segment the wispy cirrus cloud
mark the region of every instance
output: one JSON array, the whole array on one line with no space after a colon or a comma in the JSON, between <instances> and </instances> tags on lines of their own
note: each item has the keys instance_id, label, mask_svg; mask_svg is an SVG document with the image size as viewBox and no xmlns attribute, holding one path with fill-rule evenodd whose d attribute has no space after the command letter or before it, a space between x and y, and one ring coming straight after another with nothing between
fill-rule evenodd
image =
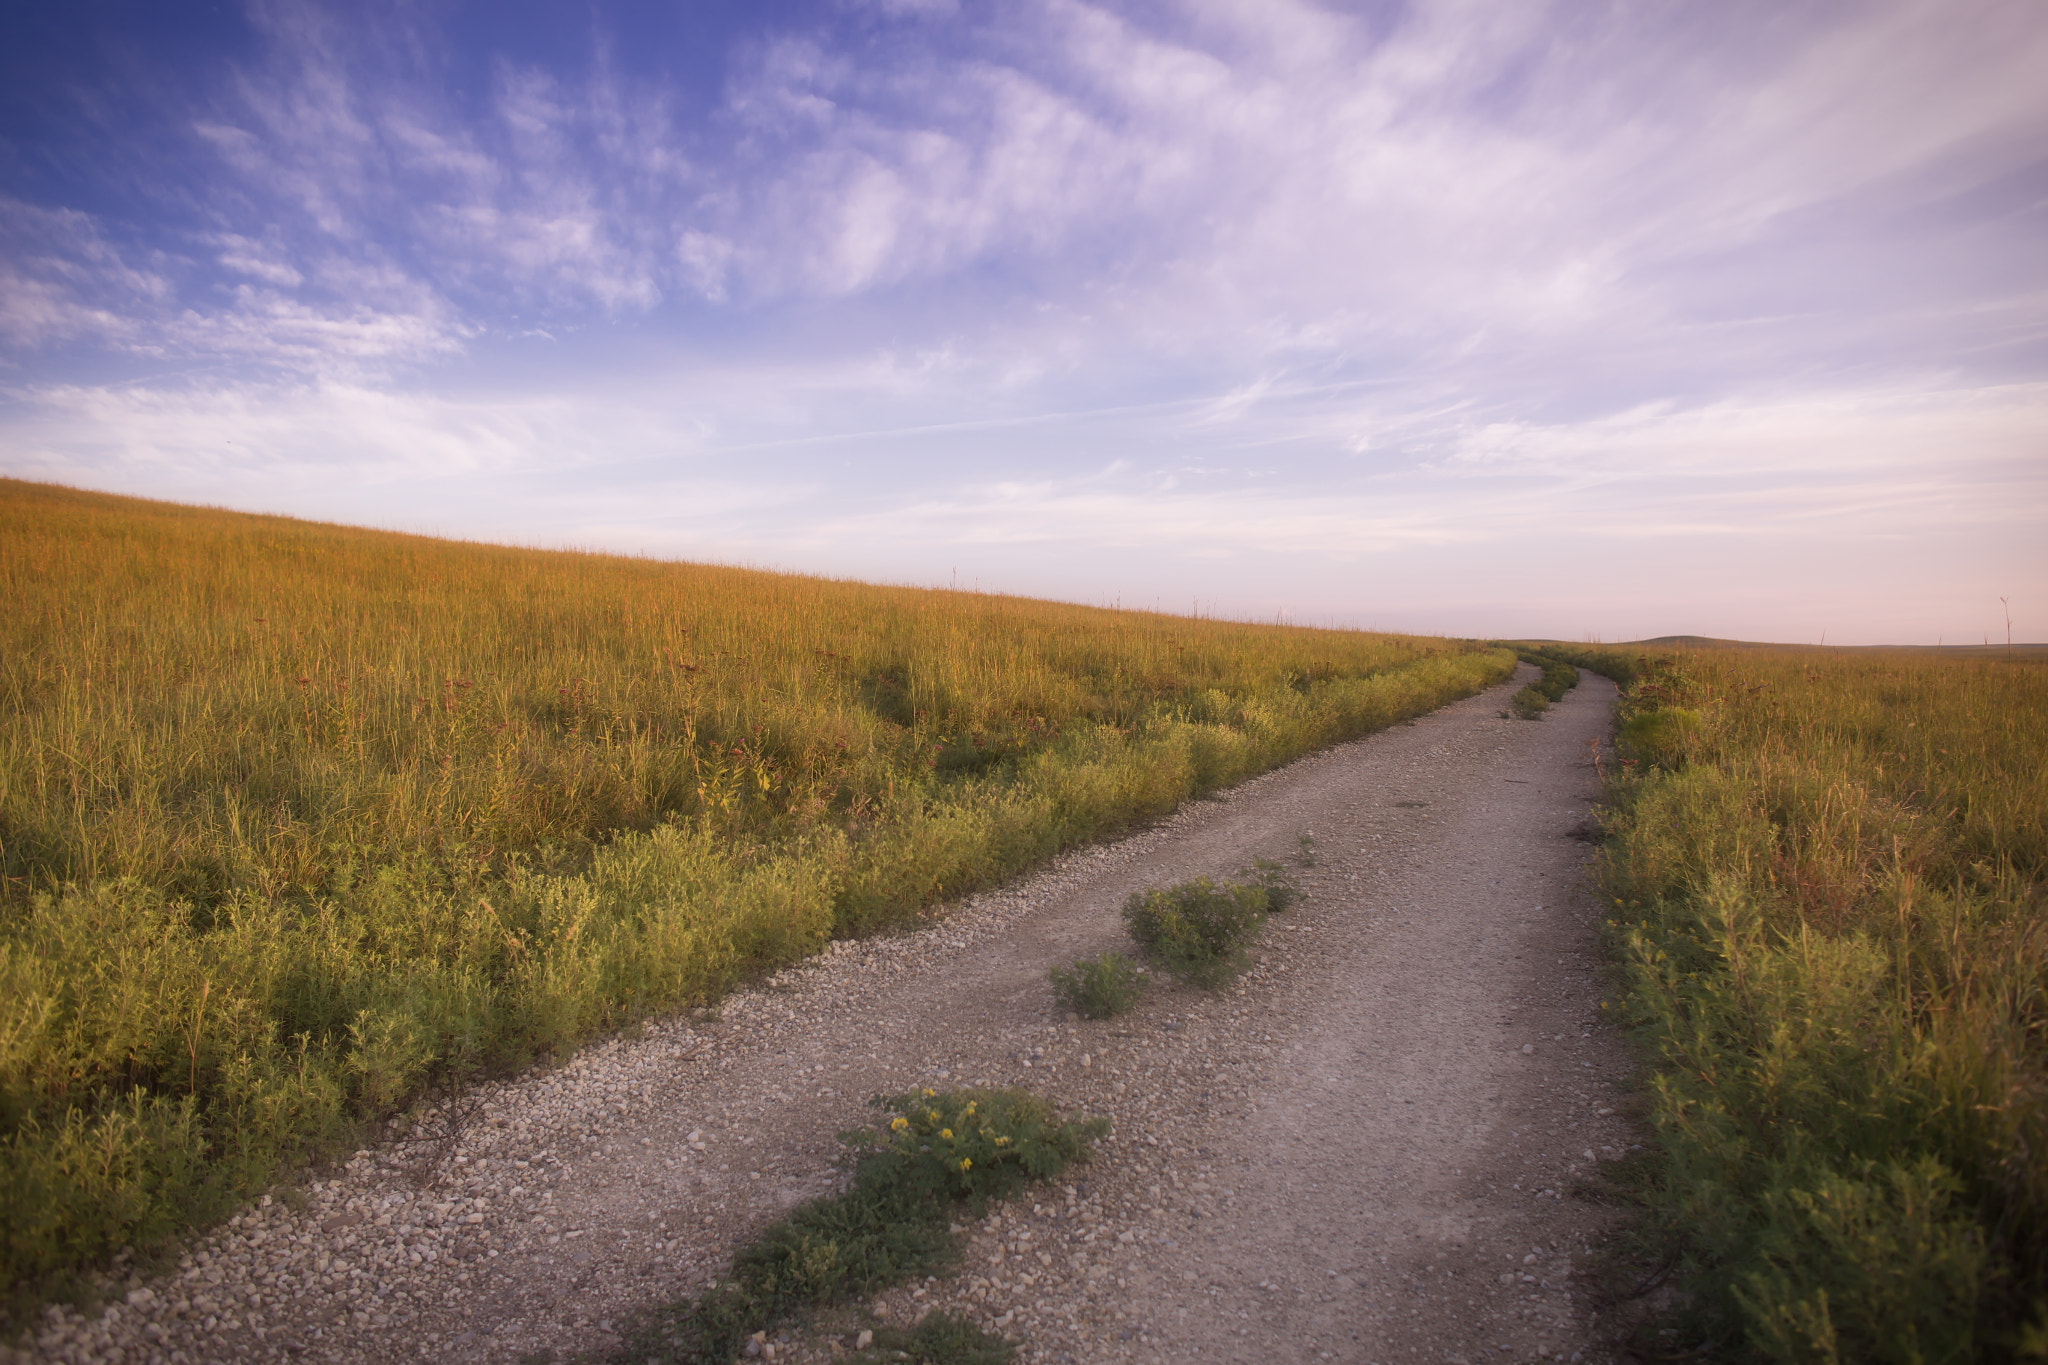
<instances>
[{"instance_id":1,"label":"wispy cirrus cloud","mask_svg":"<svg viewBox=\"0 0 2048 1365\"><path fill-rule=\"evenodd\" d=\"M83 339L117 346L136 333L136 314L159 307L171 294L170 282L159 272L133 264L101 234L91 215L76 210L41 206L0 197L0 336L10 353L19 354Z\"/></svg>"}]
</instances>

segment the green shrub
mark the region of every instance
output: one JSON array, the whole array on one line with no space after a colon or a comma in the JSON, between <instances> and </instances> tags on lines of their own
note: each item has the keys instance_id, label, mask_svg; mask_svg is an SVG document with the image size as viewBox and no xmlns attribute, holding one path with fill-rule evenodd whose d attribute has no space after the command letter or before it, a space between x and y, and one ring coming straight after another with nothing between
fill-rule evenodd
<instances>
[{"instance_id":1,"label":"green shrub","mask_svg":"<svg viewBox=\"0 0 2048 1365\"><path fill-rule=\"evenodd\" d=\"M1020 1089L974 1090L941 1093L927 1089L878 1101L880 1106L894 1113L881 1148L862 1159L860 1180L868 1185L909 1190L918 1194L967 1200L979 1207L1028 1181L1055 1176L1069 1164L1086 1159L1092 1140L1108 1132L1108 1120L1061 1123L1048 1103Z\"/></svg>"},{"instance_id":2,"label":"green shrub","mask_svg":"<svg viewBox=\"0 0 2048 1365\"><path fill-rule=\"evenodd\" d=\"M1578 670L1570 664L1552 661L1544 666L1544 674L1537 686L1551 703L1561 701L1565 693L1576 687L1579 681Z\"/></svg>"},{"instance_id":3,"label":"green shrub","mask_svg":"<svg viewBox=\"0 0 2048 1365\"><path fill-rule=\"evenodd\" d=\"M1165 967L1197 985L1219 986L1243 968L1248 947L1267 918L1271 896L1266 888L1257 884L1219 883L1205 876L1172 887L1133 893L1122 912L1133 936Z\"/></svg>"},{"instance_id":4,"label":"green shrub","mask_svg":"<svg viewBox=\"0 0 2048 1365\"><path fill-rule=\"evenodd\" d=\"M1122 954L1109 950L1096 959L1085 959L1065 968L1056 966L1050 973L1054 993L1068 1008L1085 1018L1104 1019L1126 1012L1137 1004L1144 983L1139 968Z\"/></svg>"}]
</instances>

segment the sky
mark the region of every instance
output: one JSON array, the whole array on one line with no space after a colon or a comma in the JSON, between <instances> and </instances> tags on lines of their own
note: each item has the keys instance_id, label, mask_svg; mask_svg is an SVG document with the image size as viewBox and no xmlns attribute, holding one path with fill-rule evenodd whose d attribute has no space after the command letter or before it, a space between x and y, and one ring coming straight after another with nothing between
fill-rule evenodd
<instances>
[{"instance_id":1,"label":"sky","mask_svg":"<svg viewBox=\"0 0 2048 1365\"><path fill-rule=\"evenodd\" d=\"M1481 636L1629 639L1671 633L1841 644L1995 640L2048 640L2048 11L2035 0L1387 0L1003 0L356 0L69 0L0 17L0 473L108 491L489 541L592 549L1219 616Z\"/></svg>"}]
</instances>

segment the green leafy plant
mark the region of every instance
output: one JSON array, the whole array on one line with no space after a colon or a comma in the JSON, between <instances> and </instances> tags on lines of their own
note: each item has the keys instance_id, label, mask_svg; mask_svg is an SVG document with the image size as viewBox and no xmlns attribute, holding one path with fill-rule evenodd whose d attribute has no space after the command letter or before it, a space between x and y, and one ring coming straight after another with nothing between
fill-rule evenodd
<instances>
[{"instance_id":1,"label":"green leafy plant","mask_svg":"<svg viewBox=\"0 0 2048 1365\"><path fill-rule=\"evenodd\" d=\"M730 1365L750 1335L787 1321L805 1309L870 1295L890 1285L949 1270L956 1255L949 1224L959 1204L982 1212L988 1201L1090 1159L1093 1141L1109 1132L1108 1120L1062 1121L1046 1101L1016 1088L941 1092L925 1089L874 1101L894 1116L880 1132L867 1130L841 1135L854 1155L854 1181L845 1193L805 1202L735 1255L730 1276L701 1296L653 1310L634 1326L617 1360L660 1365ZM1009 1346L962 1321L943 1318L887 1347L913 1360L1002 1361ZM943 1355L954 1348L983 1354Z\"/></svg>"},{"instance_id":2,"label":"green leafy plant","mask_svg":"<svg viewBox=\"0 0 2048 1365\"><path fill-rule=\"evenodd\" d=\"M1258 884L1219 883L1205 876L1172 887L1133 893L1122 911L1132 935L1167 969L1195 984L1214 987L1236 975L1244 966L1247 949L1268 916L1270 899L1267 888Z\"/></svg>"},{"instance_id":3,"label":"green leafy plant","mask_svg":"<svg viewBox=\"0 0 2048 1365\"><path fill-rule=\"evenodd\" d=\"M1703 724L1701 716L1695 711L1675 706L1639 712L1623 724L1620 735L1624 754L1629 758L1667 768L1680 766L1697 749Z\"/></svg>"},{"instance_id":4,"label":"green leafy plant","mask_svg":"<svg viewBox=\"0 0 2048 1365\"><path fill-rule=\"evenodd\" d=\"M1104 1019L1126 1012L1137 1004L1143 990L1144 978L1139 967L1121 953L1107 951L1097 958L1078 961L1070 967L1054 967L1050 974L1054 993L1068 1008L1085 1018Z\"/></svg>"},{"instance_id":5,"label":"green leafy plant","mask_svg":"<svg viewBox=\"0 0 2048 1365\"><path fill-rule=\"evenodd\" d=\"M1061 1123L1049 1103L1020 1089L968 1090L942 1093L926 1089L877 1101L893 1114L882 1146L861 1161L861 1178L865 1183L969 1202L978 1209L989 1199L1004 1196L1026 1181L1053 1177L1071 1163L1086 1159L1093 1141L1110 1130L1106 1119Z\"/></svg>"}]
</instances>

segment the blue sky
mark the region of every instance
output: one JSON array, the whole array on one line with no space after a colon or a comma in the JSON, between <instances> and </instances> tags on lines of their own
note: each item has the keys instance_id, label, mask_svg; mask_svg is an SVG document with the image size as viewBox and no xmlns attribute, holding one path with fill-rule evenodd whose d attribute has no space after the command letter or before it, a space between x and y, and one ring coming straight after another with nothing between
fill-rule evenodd
<instances>
[{"instance_id":1,"label":"blue sky","mask_svg":"<svg viewBox=\"0 0 2048 1365\"><path fill-rule=\"evenodd\" d=\"M1466 634L1623 638L1669 632L1847 643L2000 637L2009 596L2018 638L2048 638L2048 23L2037 1L1306 4L1287 0L826 0L822 3L80 3L12 7L0 25L0 471L94 488L521 544L578 546L1185 611Z\"/></svg>"}]
</instances>

